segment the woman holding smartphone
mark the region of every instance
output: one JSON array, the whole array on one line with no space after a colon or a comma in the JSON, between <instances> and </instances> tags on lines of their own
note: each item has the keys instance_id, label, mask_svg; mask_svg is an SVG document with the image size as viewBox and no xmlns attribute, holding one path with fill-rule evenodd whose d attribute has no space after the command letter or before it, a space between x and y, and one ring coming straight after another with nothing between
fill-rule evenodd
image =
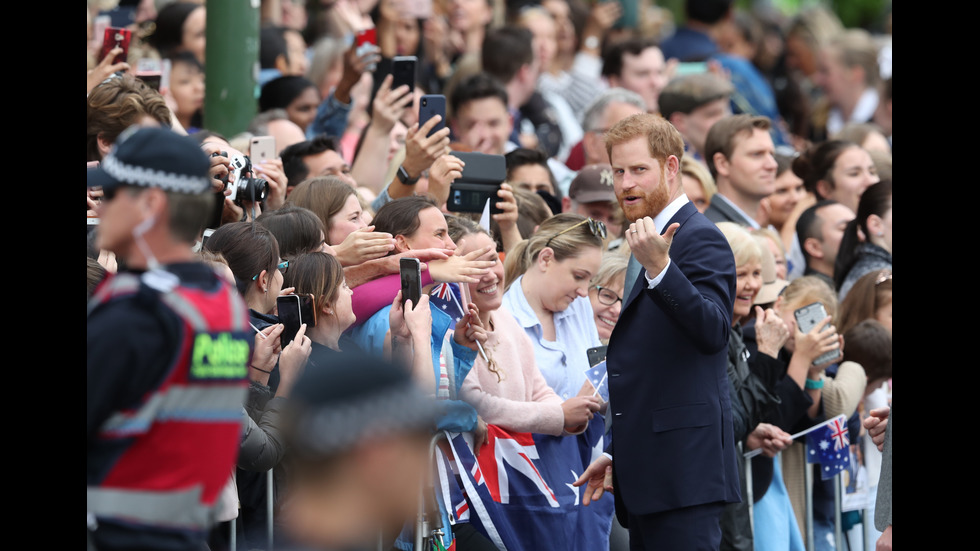
<instances>
[{"instance_id":1,"label":"woman holding smartphone","mask_svg":"<svg viewBox=\"0 0 980 551\"><path fill-rule=\"evenodd\" d=\"M313 252L298 255L290 261L290 268L285 278L286 284L293 288L297 295L312 297L316 323L307 328L306 334L312 341L311 366L340 352L360 351L359 347L344 333L356 320L351 301L353 291L347 284L342 267L336 257L324 252ZM399 299L390 312L389 323L394 333L408 341L411 346L401 348L406 365L412 366L415 380L424 388L434 388L430 348L428 344L431 319L428 307L428 297L424 296L414 309L401 308Z\"/></svg>"}]
</instances>

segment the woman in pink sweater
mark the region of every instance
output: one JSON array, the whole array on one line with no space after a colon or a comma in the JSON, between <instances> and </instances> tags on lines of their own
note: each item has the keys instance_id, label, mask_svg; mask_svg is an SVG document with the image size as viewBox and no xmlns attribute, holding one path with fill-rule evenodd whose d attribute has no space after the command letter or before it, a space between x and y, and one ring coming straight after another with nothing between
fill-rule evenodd
<instances>
[{"instance_id":1,"label":"woman in pink sweater","mask_svg":"<svg viewBox=\"0 0 980 551\"><path fill-rule=\"evenodd\" d=\"M600 399L592 396L576 396L563 401L547 383L536 365L533 344L511 313L499 311L504 293L504 272L502 263L498 262L476 283L468 284L473 316L486 331L488 338L483 344L489 363L479 354L460 389L460 397L473 405L484 421L513 431L538 433L556 436L583 433L601 404ZM471 219L454 216L448 217L450 236L460 249L456 252L463 254L482 249L494 243L492 237Z\"/></svg>"}]
</instances>

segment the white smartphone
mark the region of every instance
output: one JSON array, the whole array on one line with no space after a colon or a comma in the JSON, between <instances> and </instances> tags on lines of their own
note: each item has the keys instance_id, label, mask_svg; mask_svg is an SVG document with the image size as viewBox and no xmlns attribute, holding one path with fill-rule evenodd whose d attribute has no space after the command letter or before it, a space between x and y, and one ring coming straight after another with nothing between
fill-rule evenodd
<instances>
[{"instance_id":1,"label":"white smartphone","mask_svg":"<svg viewBox=\"0 0 980 551\"><path fill-rule=\"evenodd\" d=\"M804 333L809 332L827 317L826 311L822 303L815 302L795 310L794 314L799 330ZM820 365L834 360L838 360L842 355L839 346L835 349L827 352L814 359L812 365Z\"/></svg>"},{"instance_id":2,"label":"white smartphone","mask_svg":"<svg viewBox=\"0 0 980 551\"><path fill-rule=\"evenodd\" d=\"M253 165L259 164L266 160L271 160L277 158L278 154L276 147L275 136L255 136L250 139L249 153L249 157Z\"/></svg>"}]
</instances>

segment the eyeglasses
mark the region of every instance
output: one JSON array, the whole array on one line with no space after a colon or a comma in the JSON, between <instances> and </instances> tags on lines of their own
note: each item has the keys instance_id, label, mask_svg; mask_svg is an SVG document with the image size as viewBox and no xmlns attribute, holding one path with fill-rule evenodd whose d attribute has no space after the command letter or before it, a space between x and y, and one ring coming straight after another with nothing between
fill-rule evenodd
<instances>
[{"instance_id":1,"label":"eyeglasses","mask_svg":"<svg viewBox=\"0 0 980 551\"><path fill-rule=\"evenodd\" d=\"M284 275L285 275L288 269L289 264L289 260L285 260L277 264L276 268ZM259 276L259 274L255 274L252 279L254 282Z\"/></svg>"},{"instance_id":2,"label":"eyeglasses","mask_svg":"<svg viewBox=\"0 0 980 551\"><path fill-rule=\"evenodd\" d=\"M622 303L622 298L610 289L602 286L595 285L599 302L606 305L614 305L617 301Z\"/></svg>"},{"instance_id":3,"label":"eyeglasses","mask_svg":"<svg viewBox=\"0 0 980 551\"><path fill-rule=\"evenodd\" d=\"M548 239L544 246L544 247L548 247L553 239L584 224L588 224L588 227L592 234L597 237L604 240L607 235L607 229L605 224L601 221L588 218L559 232Z\"/></svg>"}]
</instances>

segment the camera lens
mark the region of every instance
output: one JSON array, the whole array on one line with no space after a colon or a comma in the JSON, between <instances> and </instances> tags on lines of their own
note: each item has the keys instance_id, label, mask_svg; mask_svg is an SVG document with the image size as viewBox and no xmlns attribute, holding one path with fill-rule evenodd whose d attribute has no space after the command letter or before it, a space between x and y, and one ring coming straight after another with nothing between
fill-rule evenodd
<instances>
[{"instance_id":1,"label":"camera lens","mask_svg":"<svg viewBox=\"0 0 980 551\"><path fill-rule=\"evenodd\" d=\"M427 100L425 99L422 100L422 105L425 106L427 106Z\"/></svg>"}]
</instances>

